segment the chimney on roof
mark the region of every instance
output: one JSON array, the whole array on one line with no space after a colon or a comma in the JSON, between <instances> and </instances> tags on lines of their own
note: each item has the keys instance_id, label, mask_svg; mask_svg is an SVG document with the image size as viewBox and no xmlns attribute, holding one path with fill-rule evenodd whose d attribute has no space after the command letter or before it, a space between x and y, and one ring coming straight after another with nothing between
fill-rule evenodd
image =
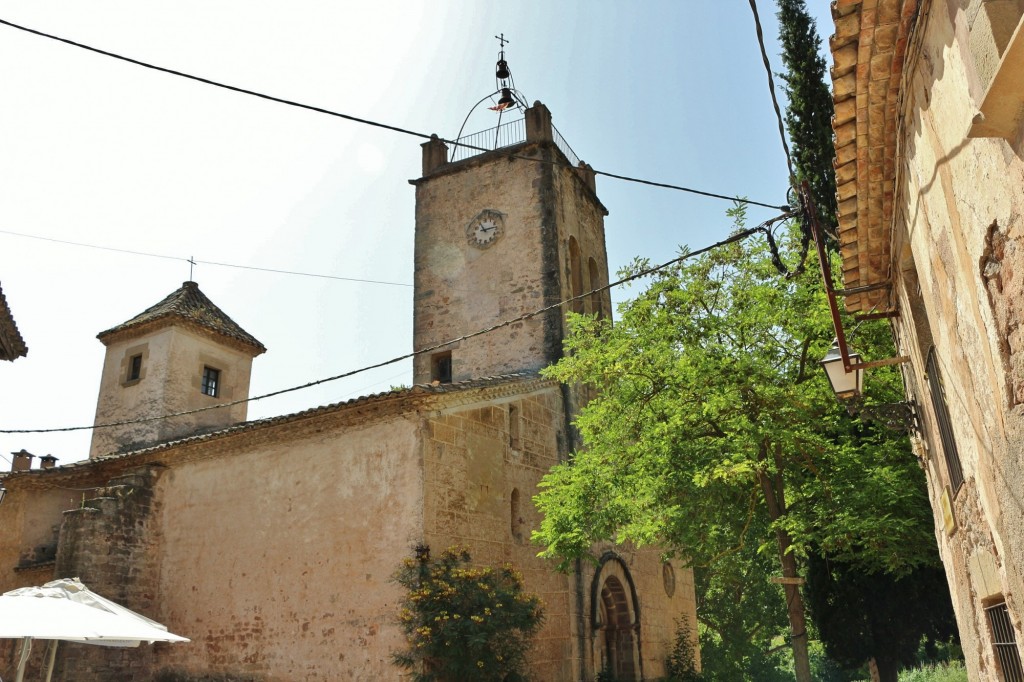
<instances>
[{"instance_id":1,"label":"chimney on roof","mask_svg":"<svg viewBox=\"0 0 1024 682\"><path fill-rule=\"evenodd\" d=\"M13 458L11 472L29 471L31 468L32 461L35 456L23 449L19 452L12 452Z\"/></svg>"},{"instance_id":2,"label":"chimney on roof","mask_svg":"<svg viewBox=\"0 0 1024 682\"><path fill-rule=\"evenodd\" d=\"M54 455L48 454L40 457L40 465L42 469L51 469L55 467L58 460Z\"/></svg>"}]
</instances>

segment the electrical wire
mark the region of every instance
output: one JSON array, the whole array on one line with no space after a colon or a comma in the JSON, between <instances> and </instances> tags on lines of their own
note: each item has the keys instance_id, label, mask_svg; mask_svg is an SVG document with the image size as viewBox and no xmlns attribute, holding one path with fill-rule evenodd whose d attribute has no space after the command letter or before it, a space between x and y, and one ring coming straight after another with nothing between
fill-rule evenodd
<instances>
[{"instance_id":1,"label":"electrical wire","mask_svg":"<svg viewBox=\"0 0 1024 682\"><path fill-rule=\"evenodd\" d=\"M765 46L763 32L755 0L748 0L754 17L757 38L763 62L767 75L769 89L775 113L778 123L779 131L789 173L791 187L797 187L792 160L786 137L784 121L778 101L771 67Z\"/></svg>"},{"instance_id":2,"label":"electrical wire","mask_svg":"<svg viewBox=\"0 0 1024 682\"><path fill-rule=\"evenodd\" d=\"M404 287L409 288L412 284L332 275L279 269L263 267L193 259L149 252L145 252L40 236L0 229L0 234L4 234L55 243L140 256L180 261L188 263L291 275L352 282Z\"/></svg>"},{"instance_id":3,"label":"electrical wire","mask_svg":"<svg viewBox=\"0 0 1024 682\"><path fill-rule=\"evenodd\" d=\"M236 86L149 63L20 25L0 18L0 24L25 32L149 69L216 87L286 105L344 119L349 121L429 140L436 136L299 102ZM595 174L623 181L658 187L714 198L779 210L787 210L786 207L672 184L652 181L596 170ZM509 158L570 168L569 164L504 152L500 152ZM484 152L499 151L442 138L436 138L445 143Z\"/></svg>"},{"instance_id":4,"label":"electrical wire","mask_svg":"<svg viewBox=\"0 0 1024 682\"><path fill-rule=\"evenodd\" d=\"M662 264L650 267L598 288L521 315L440 343L340 374L315 380L299 385L259 395L180 412L136 419L82 426L41 429L0 429L0 434L54 433L101 429L153 422L254 402L302 390L359 374L442 349L472 338L483 335L538 316L568 304L628 283L726 245L740 241L756 233L770 233L769 225L789 217L789 212L770 219L754 227L738 231L727 238L697 250L687 252Z\"/></svg>"}]
</instances>

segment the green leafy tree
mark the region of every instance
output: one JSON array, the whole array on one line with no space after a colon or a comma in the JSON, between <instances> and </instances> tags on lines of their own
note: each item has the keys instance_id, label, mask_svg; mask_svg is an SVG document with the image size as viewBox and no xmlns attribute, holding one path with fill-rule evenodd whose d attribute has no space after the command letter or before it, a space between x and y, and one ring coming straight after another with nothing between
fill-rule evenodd
<instances>
[{"instance_id":1,"label":"green leafy tree","mask_svg":"<svg viewBox=\"0 0 1024 682\"><path fill-rule=\"evenodd\" d=\"M428 548L419 548L415 558L406 559L393 577L406 591L398 618L409 644L408 650L394 654L393 659L399 667L412 671L415 682L459 682L466 680L485 682L513 682L525 679L526 657L532 638L542 625L543 615L539 598L523 592L522 577L510 564L499 568L473 566L468 551L458 546L444 551L438 559L430 559Z\"/></svg>"},{"instance_id":2,"label":"green leafy tree","mask_svg":"<svg viewBox=\"0 0 1024 682\"><path fill-rule=\"evenodd\" d=\"M747 239L657 272L647 289L621 307L619 323L583 317L572 317L565 358L546 372L561 381L591 386L597 394L575 421L586 445L571 461L552 470L536 500L545 517L534 537L546 547L545 555L568 560L587 555L592 542L612 539L659 545L688 558L697 567L713 567L725 557L752 549L765 557L773 556L782 576L795 579L810 547L819 547L836 558L877 569L904 571L921 562L932 522L913 510L927 507L922 476L905 442L873 431L850 438L849 416L839 407L818 366L834 334L814 267L793 278L780 277L765 241ZM783 587L798 679L810 679L803 600L795 584ZM794 228L781 237L781 259L793 269L799 232ZM899 380L883 371L872 374L871 389L891 393ZM885 356L892 348L872 348L873 337L865 333L858 340L867 356ZM745 220L743 207L730 212L739 228Z\"/></svg>"}]
</instances>

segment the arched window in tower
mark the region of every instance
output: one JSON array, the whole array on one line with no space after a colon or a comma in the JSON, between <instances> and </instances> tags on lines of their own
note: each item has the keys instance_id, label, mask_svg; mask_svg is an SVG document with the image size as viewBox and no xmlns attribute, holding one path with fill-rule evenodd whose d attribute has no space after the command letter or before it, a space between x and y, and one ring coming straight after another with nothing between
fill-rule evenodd
<instances>
[{"instance_id":1,"label":"arched window in tower","mask_svg":"<svg viewBox=\"0 0 1024 682\"><path fill-rule=\"evenodd\" d=\"M521 543L523 539L523 528L524 522L522 515L520 493L517 488L513 488L510 497L510 511L511 515L510 524L510 528L513 539L518 543Z\"/></svg>"},{"instance_id":2,"label":"arched window in tower","mask_svg":"<svg viewBox=\"0 0 1024 682\"><path fill-rule=\"evenodd\" d=\"M515 404L510 404L508 408L509 426L509 447L513 450L521 450L521 426L519 405Z\"/></svg>"},{"instance_id":3,"label":"arched window in tower","mask_svg":"<svg viewBox=\"0 0 1024 682\"><path fill-rule=\"evenodd\" d=\"M606 315L602 305L602 294L598 292L594 291L603 285L599 272L597 261L591 256L588 261L590 290L595 292L590 294L590 312L597 314L598 318L602 318Z\"/></svg>"},{"instance_id":4,"label":"arched window in tower","mask_svg":"<svg viewBox=\"0 0 1024 682\"><path fill-rule=\"evenodd\" d=\"M569 267L570 299L583 294L583 280L582 261L580 249L578 242L573 236L570 236L568 241L569 261ZM582 314L584 311L584 303L583 299L573 300L569 308L574 312Z\"/></svg>"}]
</instances>

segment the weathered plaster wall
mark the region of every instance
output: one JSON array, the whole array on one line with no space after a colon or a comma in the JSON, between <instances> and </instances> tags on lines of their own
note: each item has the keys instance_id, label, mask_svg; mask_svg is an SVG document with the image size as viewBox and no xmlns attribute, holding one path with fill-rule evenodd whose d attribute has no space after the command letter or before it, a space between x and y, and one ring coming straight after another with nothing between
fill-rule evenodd
<instances>
[{"instance_id":1,"label":"weathered plaster wall","mask_svg":"<svg viewBox=\"0 0 1024 682\"><path fill-rule=\"evenodd\" d=\"M160 607L158 618L194 642L161 651L160 667L205 673L246 674L261 680L347 680L396 679L389 653L403 642L394 614L400 593L389 577L421 537L423 489L415 420L398 417L383 422L304 433L286 430L266 442L246 445L245 450L170 468L160 480L164 543L159 581Z\"/></svg>"},{"instance_id":2,"label":"weathered plaster wall","mask_svg":"<svg viewBox=\"0 0 1024 682\"><path fill-rule=\"evenodd\" d=\"M893 253L902 254L893 272L901 317L895 324L902 352L912 355L908 386L922 407L928 477L940 550L945 564L972 679L993 679L992 643L982 607L1002 595L1006 600L1021 644L1022 572L1024 545L1024 408L1018 396L1024 372L1020 326L1024 288L1019 274L1024 233L1024 165L1019 151L1001 139L971 139L966 136L979 105L976 97L985 91L971 49L971 3L934 1L922 24L923 42L904 94L906 98ZM944 529L941 497L949 479L924 366L933 343L966 481L951 503L958 528L951 536Z\"/></svg>"},{"instance_id":3,"label":"weathered plaster wall","mask_svg":"<svg viewBox=\"0 0 1024 682\"><path fill-rule=\"evenodd\" d=\"M187 411L248 397L252 355L221 341L215 336L177 325L110 343L106 350L96 413L96 423L107 423ZM244 421L247 413L247 403L241 403L230 407L169 419L139 423L94 431L89 457L126 451L200 432L208 431ZM220 384L217 398L200 392L204 365L220 370ZM127 381L130 358L142 354L142 377L136 381Z\"/></svg>"}]
</instances>

